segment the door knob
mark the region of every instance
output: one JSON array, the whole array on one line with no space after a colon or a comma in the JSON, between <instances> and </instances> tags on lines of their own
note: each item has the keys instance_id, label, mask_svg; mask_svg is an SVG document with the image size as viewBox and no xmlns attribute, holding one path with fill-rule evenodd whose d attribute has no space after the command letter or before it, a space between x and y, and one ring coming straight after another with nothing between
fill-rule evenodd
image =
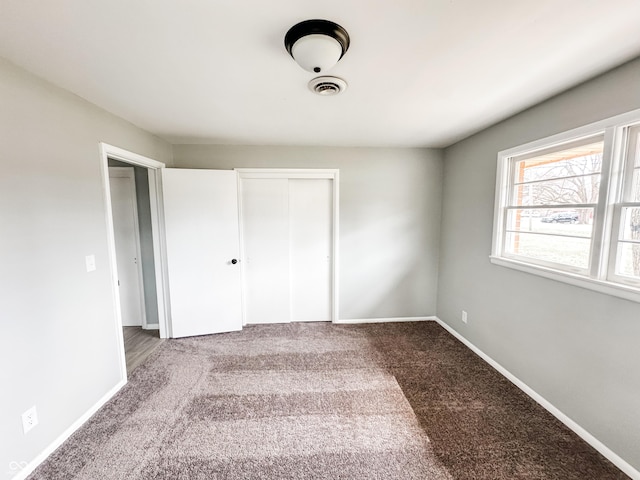
<instances>
[{"instance_id":1,"label":"door knob","mask_svg":"<svg viewBox=\"0 0 640 480\"><path fill-rule=\"evenodd\" d=\"M237 265L238 261L237 259L233 259L232 258L231 263L235 265L236 263Z\"/></svg>"}]
</instances>

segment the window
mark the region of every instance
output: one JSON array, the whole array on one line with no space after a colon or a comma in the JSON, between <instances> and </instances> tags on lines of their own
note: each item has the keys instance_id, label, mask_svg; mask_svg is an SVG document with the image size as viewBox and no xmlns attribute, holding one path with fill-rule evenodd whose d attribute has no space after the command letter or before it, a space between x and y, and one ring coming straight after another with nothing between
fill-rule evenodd
<instances>
[{"instance_id":1,"label":"window","mask_svg":"<svg viewBox=\"0 0 640 480\"><path fill-rule=\"evenodd\" d=\"M492 262L589 288L640 301L640 110L498 153L498 169Z\"/></svg>"},{"instance_id":2,"label":"window","mask_svg":"<svg viewBox=\"0 0 640 480\"><path fill-rule=\"evenodd\" d=\"M612 264L614 268L610 272L610 278L619 282L640 285L640 126L628 129L625 153L624 172L624 178L621 199L615 210L614 239L612 247Z\"/></svg>"}]
</instances>

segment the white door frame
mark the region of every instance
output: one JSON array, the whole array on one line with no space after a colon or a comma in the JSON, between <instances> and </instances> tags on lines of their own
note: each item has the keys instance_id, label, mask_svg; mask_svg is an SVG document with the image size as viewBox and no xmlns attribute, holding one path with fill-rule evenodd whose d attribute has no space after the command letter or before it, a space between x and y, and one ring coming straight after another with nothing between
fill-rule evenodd
<instances>
[{"instance_id":1,"label":"white door frame","mask_svg":"<svg viewBox=\"0 0 640 480\"><path fill-rule=\"evenodd\" d=\"M246 258L244 246L243 233L241 228L243 215L242 198L242 179L267 179L271 178L290 179L332 179L332 198L333 202L332 209L332 254L331 277L332 284L331 293L331 320L333 324L338 321L339 289L338 279L339 274L339 169L281 169L259 168L236 168L238 179L238 202L240 233L240 250L242 259ZM245 262L241 262L242 289L243 293L243 325L246 325L246 309L244 292L246 291L246 283Z\"/></svg>"},{"instance_id":2,"label":"white door frame","mask_svg":"<svg viewBox=\"0 0 640 480\"><path fill-rule=\"evenodd\" d=\"M134 230L134 239L136 254L136 270L138 278L138 284L139 290L138 297L140 301L139 310L141 317L141 325L143 329L148 329L147 321L145 301L144 283L142 267L142 259L139 226L137 203L137 190L135 184L135 175L133 167L108 166L109 178L126 178L129 182L129 187L133 194L133 203L132 203Z\"/></svg>"},{"instance_id":3,"label":"white door frame","mask_svg":"<svg viewBox=\"0 0 640 480\"><path fill-rule=\"evenodd\" d=\"M115 241L112 216L108 169L108 162L109 158L148 169L150 203L156 284L159 331L161 338L167 338L171 335L170 326L166 262L161 177L160 170L165 168L165 164L141 155L101 142L100 147L100 159L106 215L108 253L112 284L112 293L115 309L114 313L120 337L123 378L126 378L126 365L124 355L124 340L122 336L122 322L120 310L120 300L117 285L117 270L115 248Z\"/></svg>"}]
</instances>

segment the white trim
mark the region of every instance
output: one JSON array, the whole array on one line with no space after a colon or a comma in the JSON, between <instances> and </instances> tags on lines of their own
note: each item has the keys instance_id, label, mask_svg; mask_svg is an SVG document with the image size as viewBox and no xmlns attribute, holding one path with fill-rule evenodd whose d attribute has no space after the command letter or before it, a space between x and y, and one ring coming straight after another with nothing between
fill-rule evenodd
<instances>
[{"instance_id":1,"label":"white trim","mask_svg":"<svg viewBox=\"0 0 640 480\"><path fill-rule=\"evenodd\" d=\"M115 320L114 325L116 331L119 365L120 381L126 383L127 379L126 362L124 346L124 338L122 326L121 310L118 283L115 241L111 197L109 180L108 159L106 151L102 143L101 146L101 175L107 232L108 263L111 280L111 291L113 303L113 315Z\"/></svg>"},{"instance_id":2,"label":"white trim","mask_svg":"<svg viewBox=\"0 0 640 480\"><path fill-rule=\"evenodd\" d=\"M112 277L112 288L114 292L114 303L117 307L116 312L117 323L121 331L120 305L115 274L115 248L108 177L108 158L125 162L130 164L147 168L149 179L150 210L153 236L154 257L160 337L167 338L171 335L168 302L168 295L166 261L166 252L164 244L164 232L161 178L160 171L165 168L165 164L141 155L101 142L100 150L103 191L107 220L107 237L109 256L109 261ZM126 363L122 364L121 369L126 379ZM122 340L122 357L124 363L124 344Z\"/></svg>"},{"instance_id":3,"label":"white trim","mask_svg":"<svg viewBox=\"0 0 640 480\"><path fill-rule=\"evenodd\" d=\"M381 318L350 319L340 319L333 322L333 323L338 324L356 324L379 323L406 322L433 321L437 321L437 316L428 316L426 317L403 317Z\"/></svg>"},{"instance_id":4,"label":"white trim","mask_svg":"<svg viewBox=\"0 0 640 480\"><path fill-rule=\"evenodd\" d=\"M640 480L640 472L573 420L521 380L472 343L446 323L437 317L433 317L435 321L457 339L517 387L549 412L566 426L599 452L617 467L634 480Z\"/></svg>"},{"instance_id":5,"label":"white trim","mask_svg":"<svg viewBox=\"0 0 640 480\"><path fill-rule=\"evenodd\" d=\"M245 248L244 244L243 225L242 221L243 217L242 184L240 174L236 173L238 203L237 201L238 209L238 227L239 249L239 258L241 282L241 307L242 325L243 327L247 325L246 307L246 275L245 263L246 265L244 254Z\"/></svg>"},{"instance_id":6,"label":"white trim","mask_svg":"<svg viewBox=\"0 0 640 480\"><path fill-rule=\"evenodd\" d=\"M241 178L251 178L255 179L274 178L280 178L284 179L295 178L312 178L335 179L338 169L293 169L249 168L235 168L234 170L239 174Z\"/></svg>"},{"instance_id":7,"label":"white trim","mask_svg":"<svg viewBox=\"0 0 640 480\"><path fill-rule=\"evenodd\" d=\"M149 179L150 211L152 223L152 231L158 233L153 235L154 261L156 285L159 328L160 338L169 338L172 334L167 264L166 243L166 233L164 221L164 206L162 184L162 173L164 167L156 170L148 169ZM158 292L162 292L161 296Z\"/></svg>"},{"instance_id":8,"label":"white trim","mask_svg":"<svg viewBox=\"0 0 640 480\"><path fill-rule=\"evenodd\" d=\"M160 169L167 166L163 163L127 150L101 142L100 144L102 152L107 154L109 158L144 167L154 169Z\"/></svg>"},{"instance_id":9,"label":"white trim","mask_svg":"<svg viewBox=\"0 0 640 480\"><path fill-rule=\"evenodd\" d=\"M159 330L159 324L157 323L155 324L146 324L146 326L143 326L143 329L148 330Z\"/></svg>"},{"instance_id":10,"label":"white trim","mask_svg":"<svg viewBox=\"0 0 640 480\"><path fill-rule=\"evenodd\" d=\"M604 201L599 201L594 210L594 219L603 219L594 223L593 244L590 260L590 269L589 276L595 279L604 280L606 276L608 257L607 253L610 248L613 207L617 194L617 190L612 179L620 180L620 176L617 171L618 165L617 159L619 155L617 144L619 143L619 130L612 128L607 128L605 132L601 179L599 197Z\"/></svg>"},{"instance_id":11,"label":"white trim","mask_svg":"<svg viewBox=\"0 0 640 480\"><path fill-rule=\"evenodd\" d=\"M294 179L328 179L332 181L333 204L332 209L332 254L331 281L332 285L331 290L332 297L331 318L332 323L338 323L339 307L339 287L338 283L339 273L339 169L281 169L259 168L235 168L238 180L238 202L240 233L240 245L241 259L245 259L244 250L244 241L242 231L242 217L243 213L242 196L242 179L265 179L269 178ZM243 262L241 260L242 291L246 292L246 275ZM245 298L244 293L242 299L243 325L247 325Z\"/></svg>"},{"instance_id":12,"label":"white trim","mask_svg":"<svg viewBox=\"0 0 640 480\"><path fill-rule=\"evenodd\" d=\"M49 456L58 448L105 404L127 383L125 378L111 389L81 416L66 429L51 443L27 465L14 476L13 475L12 480L24 480Z\"/></svg>"},{"instance_id":13,"label":"white trim","mask_svg":"<svg viewBox=\"0 0 640 480\"><path fill-rule=\"evenodd\" d=\"M335 324L339 317L339 242L339 227L340 223L339 214L339 193L340 187L339 170L335 169L333 175L333 218L332 233L333 237L332 248L332 264L331 268L332 276L332 287L333 301L331 315L332 313L332 320Z\"/></svg>"}]
</instances>

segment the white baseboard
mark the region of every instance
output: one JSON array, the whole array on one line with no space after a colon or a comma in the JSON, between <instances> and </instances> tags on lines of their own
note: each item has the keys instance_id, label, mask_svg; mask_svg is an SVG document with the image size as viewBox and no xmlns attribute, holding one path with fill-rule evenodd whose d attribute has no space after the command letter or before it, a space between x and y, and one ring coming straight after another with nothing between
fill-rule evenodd
<instances>
[{"instance_id":1,"label":"white baseboard","mask_svg":"<svg viewBox=\"0 0 640 480\"><path fill-rule=\"evenodd\" d=\"M333 323L338 324L354 324L377 323L400 322L432 321L436 321L438 317L432 316L427 317L404 317L382 318L356 319L340 319L333 322Z\"/></svg>"},{"instance_id":2,"label":"white baseboard","mask_svg":"<svg viewBox=\"0 0 640 480\"><path fill-rule=\"evenodd\" d=\"M159 330L159 324L157 323L155 324L147 324L147 325L142 327L143 329L148 330Z\"/></svg>"},{"instance_id":3,"label":"white baseboard","mask_svg":"<svg viewBox=\"0 0 640 480\"><path fill-rule=\"evenodd\" d=\"M475 353L521 390L544 408L599 452L627 475L634 480L640 480L640 472L605 445L582 427L522 381L464 337L450 326L435 316L434 320Z\"/></svg>"},{"instance_id":4,"label":"white baseboard","mask_svg":"<svg viewBox=\"0 0 640 480\"><path fill-rule=\"evenodd\" d=\"M24 480L29 475L50 455L60 446L93 415L108 401L127 383L124 378L110 390L96 403L58 437L47 447L12 478L12 480Z\"/></svg>"}]
</instances>

